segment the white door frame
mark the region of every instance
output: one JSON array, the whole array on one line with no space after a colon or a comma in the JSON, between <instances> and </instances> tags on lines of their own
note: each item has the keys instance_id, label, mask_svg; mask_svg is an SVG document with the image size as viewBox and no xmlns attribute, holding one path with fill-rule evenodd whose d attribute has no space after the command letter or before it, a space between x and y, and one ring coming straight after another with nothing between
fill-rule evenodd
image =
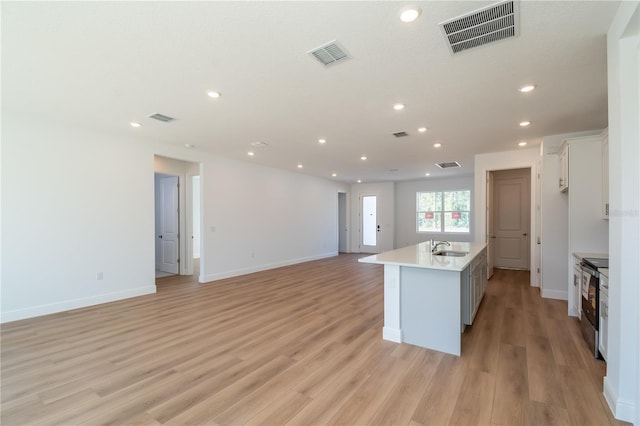
<instances>
[{"instance_id":1,"label":"white door frame","mask_svg":"<svg viewBox=\"0 0 640 426\"><path fill-rule=\"evenodd\" d=\"M180 213L179 217L180 241L179 248L180 252L179 275L189 275L193 274L193 251L190 242L193 225L192 221L193 219L191 210L193 206L192 199L192 188L191 177L198 175L201 177L200 188L200 198L201 202L199 216L201 225L200 268L199 282L205 282L202 281L205 257L203 218L204 199L203 194L204 181L203 177L204 169L203 163L175 158L156 153L154 156L184 164L184 168L171 166L154 166L154 175L177 176L179 180L179 203ZM194 165L198 165L198 173L196 174L187 170L187 165ZM155 244L154 246L154 260L155 258Z\"/></svg>"},{"instance_id":2,"label":"white door frame","mask_svg":"<svg viewBox=\"0 0 640 426\"><path fill-rule=\"evenodd\" d=\"M510 153L499 153L476 156L476 170L474 176L475 198L476 202L474 207L476 228L474 241L479 242L487 242L486 205L487 183L486 175L488 171L506 170L524 168L531 168L530 191L531 202L530 207L530 236L530 265L539 265L535 257L538 252L535 247L540 235L536 226L539 210L536 201L536 195L538 190L537 181L539 152L532 150L519 151L517 156ZM534 271L532 266L530 277L530 285L538 287L540 273L537 267Z\"/></svg>"}]
</instances>

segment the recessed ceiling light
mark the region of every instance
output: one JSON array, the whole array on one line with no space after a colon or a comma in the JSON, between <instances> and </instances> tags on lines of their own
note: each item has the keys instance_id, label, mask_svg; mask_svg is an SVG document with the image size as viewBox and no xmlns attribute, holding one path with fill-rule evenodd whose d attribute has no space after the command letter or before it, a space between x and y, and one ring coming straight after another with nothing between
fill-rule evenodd
<instances>
[{"instance_id":1,"label":"recessed ceiling light","mask_svg":"<svg viewBox=\"0 0 640 426\"><path fill-rule=\"evenodd\" d=\"M303 168L303 165L302 164L298 164L297 167L298 168Z\"/></svg>"},{"instance_id":2,"label":"recessed ceiling light","mask_svg":"<svg viewBox=\"0 0 640 426\"><path fill-rule=\"evenodd\" d=\"M525 85L518 89L520 92L525 93L533 91L536 87L535 85Z\"/></svg>"},{"instance_id":3,"label":"recessed ceiling light","mask_svg":"<svg viewBox=\"0 0 640 426\"><path fill-rule=\"evenodd\" d=\"M326 143L326 139L318 139L318 141L320 144L324 144Z\"/></svg>"},{"instance_id":4,"label":"recessed ceiling light","mask_svg":"<svg viewBox=\"0 0 640 426\"><path fill-rule=\"evenodd\" d=\"M532 123L529 121L523 121L518 124L522 127L524 127L528 126Z\"/></svg>"},{"instance_id":5,"label":"recessed ceiling light","mask_svg":"<svg viewBox=\"0 0 640 426\"><path fill-rule=\"evenodd\" d=\"M405 105L400 103L393 105L393 109L399 111L405 108Z\"/></svg>"},{"instance_id":6,"label":"recessed ceiling light","mask_svg":"<svg viewBox=\"0 0 640 426\"><path fill-rule=\"evenodd\" d=\"M362 181L363 180L359 179L358 178L357 183L361 183Z\"/></svg>"},{"instance_id":7,"label":"recessed ceiling light","mask_svg":"<svg viewBox=\"0 0 640 426\"><path fill-rule=\"evenodd\" d=\"M360 159L364 161L365 160L367 160L367 157L365 156L361 156L361 158Z\"/></svg>"},{"instance_id":8,"label":"recessed ceiling light","mask_svg":"<svg viewBox=\"0 0 640 426\"><path fill-rule=\"evenodd\" d=\"M439 148L443 145L440 143L435 143L433 146L436 148Z\"/></svg>"},{"instance_id":9,"label":"recessed ceiling light","mask_svg":"<svg viewBox=\"0 0 640 426\"><path fill-rule=\"evenodd\" d=\"M194 148L194 145L187 143L183 145L187 148Z\"/></svg>"},{"instance_id":10,"label":"recessed ceiling light","mask_svg":"<svg viewBox=\"0 0 640 426\"><path fill-rule=\"evenodd\" d=\"M207 95L212 98L217 98L221 97L221 93L216 91L209 91L208 90Z\"/></svg>"},{"instance_id":11,"label":"recessed ceiling light","mask_svg":"<svg viewBox=\"0 0 640 426\"><path fill-rule=\"evenodd\" d=\"M249 156L253 156L256 154L254 152L250 151L247 153Z\"/></svg>"},{"instance_id":12,"label":"recessed ceiling light","mask_svg":"<svg viewBox=\"0 0 640 426\"><path fill-rule=\"evenodd\" d=\"M418 128L418 131L422 133L426 132L427 130L427 128L425 127L422 127Z\"/></svg>"},{"instance_id":13,"label":"recessed ceiling light","mask_svg":"<svg viewBox=\"0 0 640 426\"><path fill-rule=\"evenodd\" d=\"M332 177L336 177L338 175L336 173L332 173Z\"/></svg>"},{"instance_id":14,"label":"recessed ceiling light","mask_svg":"<svg viewBox=\"0 0 640 426\"><path fill-rule=\"evenodd\" d=\"M421 13L421 9L418 7L408 7L403 9L402 9L400 13L400 19L402 22L409 23L414 21L419 17Z\"/></svg>"},{"instance_id":15,"label":"recessed ceiling light","mask_svg":"<svg viewBox=\"0 0 640 426\"><path fill-rule=\"evenodd\" d=\"M130 122L131 127L137 128L141 127L141 124L137 122Z\"/></svg>"},{"instance_id":16,"label":"recessed ceiling light","mask_svg":"<svg viewBox=\"0 0 640 426\"><path fill-rule=\"evenodd\" d=\"M425 176L429 176L432 174L428 173L425 173Z\"/></svg>"},{"instance_id":17,"label":"recessed ceiling light","mask_svg":"<svg viewBox=\"0 0 640 426\"><path fill-rule=\"evenodd\" d=\"M519 142L518 145L521 147L523 147L527 145L527 142L525 141L521 141L523 142Z\"/></svg>"}]
</instances>

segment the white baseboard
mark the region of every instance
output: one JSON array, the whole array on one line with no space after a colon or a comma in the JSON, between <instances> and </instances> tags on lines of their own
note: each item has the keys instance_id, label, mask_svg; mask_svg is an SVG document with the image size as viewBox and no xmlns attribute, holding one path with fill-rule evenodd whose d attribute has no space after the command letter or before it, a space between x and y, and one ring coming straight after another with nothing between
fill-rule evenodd
<instances>
[{"instance_id":1,"label":"white baseboard","mask_svg":"<svg viewBox=\"0 0 640 426\"><path fill-rule=\"evenodd\" d=\"M301 258L287 260L285 261L248 267L214 274L200 275L199 280L200 283L205 283L222 279L234 277L248 274L272 269L322 259L337 256L339 252L335 251L333 252L325 253L317 255Z\"/></svg>"},{"instance_id":2,"label":"white baseboard","mask_svg":"<svg viewBox=\"0 0 640 426\"><path fill-rule=\"evenodd\" d=\"M606 376L605 375L603 383L603 394L613 414L616 419L632 423L635 421L634 416L636 409L634 402L629 400L620 400L615 390Z\"/></svg>"},{"instance_id":3,"label":"white baseboard","mask_svg":"<svg viewBox=\"0 0 640 426\"><path fill-rule=\"evenodd\" d=\"M398 343L402 343L402 330L387 327L383 327L383 339L386 340Z\"/></svg>"},{"instance_id":4,"label":"white baseboard","mask_svg":"<svg viewBox=\"0 0 640 426\"><path fill-rule=\"evenodd\" d=\"M561 300L568 300L568 295L567 291L553 290L542 289L541 292L541 297L545 298Z\"/></svg>"},{"instance_id":5,"label":"white baseboard","mask_svg":"<svg viewBox=\"0 0 640 426\"><path fill-rule=\"evenodd\" d=\"M88 297L68 300L51 304L43 305L22 309L10 311L1 312L0 323L4 323L56 313L115 301L144 295L156 293L156 285L148 286L131 289Z\"/></svg>"}]
</instances>

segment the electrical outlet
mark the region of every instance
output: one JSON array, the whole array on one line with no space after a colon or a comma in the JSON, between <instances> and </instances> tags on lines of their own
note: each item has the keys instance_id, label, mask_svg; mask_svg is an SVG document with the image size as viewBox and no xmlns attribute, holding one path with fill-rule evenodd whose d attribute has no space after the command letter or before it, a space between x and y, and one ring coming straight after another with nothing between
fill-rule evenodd
<instances>
[{"instance_id":1,"label":"electrical outlet","mask_svg":"<svg viewBox=\"0 0 640 426\"><path fill-rule=\"evenodd\" d=\"M104 274L103 276L103 272L97 272L96 277L97 280L103 280Z\"/></svg>"}]
</instances>

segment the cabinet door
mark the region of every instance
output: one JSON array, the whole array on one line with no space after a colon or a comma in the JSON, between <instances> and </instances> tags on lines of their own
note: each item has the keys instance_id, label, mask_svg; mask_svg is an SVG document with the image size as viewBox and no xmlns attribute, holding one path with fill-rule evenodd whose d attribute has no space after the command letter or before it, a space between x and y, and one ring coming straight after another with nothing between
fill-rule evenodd
<instances>
[{"instance_id":1,"label":"cabinet door","mask_svg":"<svg viewBox=\"0 0 640 426\"><path fill-rule=\"evenodd\" d=\"M602 356L606 361L607 357L608 337L608 295L602 293L600 297L599 308L600 314L599 323L599 350Z\"/></svg>"},{"instance_id":2,"label":"cabinet door","mask_svg":"<svg viewBox=\"0 0 640 426\"><path fill-rule=\"evenodd\" d=\"M472 323L475 315L475 309L477 298L477 273L475 265L473 265L471 270L470 279L470 290L471 296L470 303L471 321Z\"/></svg>"},{"instance_id":3,"label":"cabinet door","mask_svg":"<svg viewBox=\"0 0 640 426\"><path fill-rule=\"evenodd\" d=\"M562 147L560 155L560 166L559 189L562 193L568 190L569 184L569 157L568 159L569 154L568 149L569 145L565 143Z\"/></svg>"},{"instance_id":4,"label":"cabinet door","mask_svg":"<svg viewBox=\"0 0 640 426\"><path fill-rule=\"evenodd\" d=\"M578 262L575 262L574 265L572 294L573 294L572 308L570 314L574 315L580 318L581 307L582 275L582 271Z\"/></svg>"},{"instance_id":5,"label":"cabinet door","mask_svg":"<svg viewBox=\"0 0 640 426\"><path fill-rule=\"evenodd\" d=\"M474 295L472 307L473 307L473 316L475 317L478 307L481 301L482 295L482 272L483 266L478 262L473 269L473 289Z\"/></svg>"}]
</instances>

